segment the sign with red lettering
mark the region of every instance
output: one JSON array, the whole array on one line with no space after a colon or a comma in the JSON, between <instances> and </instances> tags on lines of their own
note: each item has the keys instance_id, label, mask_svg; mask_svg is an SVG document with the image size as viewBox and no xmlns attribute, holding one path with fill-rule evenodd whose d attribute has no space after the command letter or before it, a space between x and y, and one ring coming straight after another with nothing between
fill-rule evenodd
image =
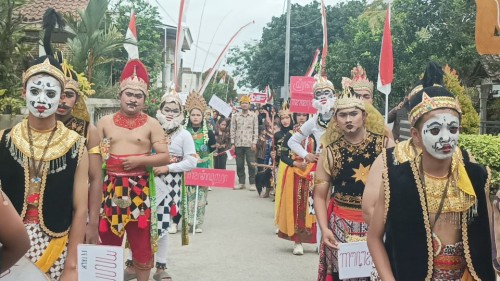
<instances>
[{"instance_id":1,"label":"sign with red lettering","mask_svg":"<svg viewBox=\"0 0 500 281\"><path fill-rule=\"evenodd\" d=\"M122 247L118 246L92 245L86 244L78 244L78 266L77 270L78 274L78 280L113 280L120 281L124 279L124 252Z\"/></svg>"},{"instance_id":2,"label":"sign with red lettering","mask_svg":"<svg viewBox=\"0 0 500 281\"><path fill-rule=\"evenodd\" d=\"M313 92L313 86L316 80L312 77L302 76L290 76L290 111L296 113L305 113L314 114L318 111L312 105L312 101L314 97Z\"/></svg>"},{"instance_id":3,"label":"sign with red lettering","mask_svg":"<svg viewBox=\"0 0 500 281\"><path fill-rule=\"evenodd\" d=\"M189 172L185 172L185 185L196 186L212 187L227 188L234 188L235 182L235 171L231 171L218 169L214 169L196 168Z\"/></svg>"},{"instance_id":4,"label":"sign with red lettering","mask_svg":"<svg viewBox=\"0 0 500 281\"><path fill-rule=\"evenodd\" d=\"M255 103L264 104L267 102L267 97L266 93L253 93L249 95L251 96L250 97L251 103Z\"/></svg>"},{"instance_id":5,"label":"sign with red lettering","mask_svg":"<svg viewBox=\"0 0 500 281\"><path fill-rule=\"evenodd\" d=\"M373 263L366 241L360 242L340 243L338 253L339 279L343 280L345 279L356 278L369 277L373 269L372 267Z\"/></svg>"}]
</instances>

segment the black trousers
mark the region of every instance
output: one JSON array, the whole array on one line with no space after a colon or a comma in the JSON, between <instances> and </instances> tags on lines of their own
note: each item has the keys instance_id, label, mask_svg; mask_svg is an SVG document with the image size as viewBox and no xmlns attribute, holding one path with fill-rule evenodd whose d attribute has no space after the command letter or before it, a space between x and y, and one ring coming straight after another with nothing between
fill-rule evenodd
<instances>
[{"instance_id":1,"label":"black trousers","mask_svg":"<svg viewBox=\"0 0 500 281\"><path fill-rule=\"evenodd\" d=\"M214 157L214 168L217 169L226 169L227 155L226 153L225 153L218 156Z\"/></svg>"}]
</instances>

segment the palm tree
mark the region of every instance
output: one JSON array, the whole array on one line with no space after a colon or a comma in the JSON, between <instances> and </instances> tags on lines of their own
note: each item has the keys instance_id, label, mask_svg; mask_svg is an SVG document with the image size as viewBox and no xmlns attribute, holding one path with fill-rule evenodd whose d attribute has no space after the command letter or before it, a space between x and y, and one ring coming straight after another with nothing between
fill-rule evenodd
<instances>
[{"instance_id":1,"label":"palm tree","mask_svg":"<svg viewBox=\"0 0 500 281\"><path fill-rule=\"evenodd\" d=\"M90 0L86 9L79 12L79 18L66 16L68 31L75 37L68 39L68 45L72 54L69 60L77 72L86 72L88 80L92 82L93 72L96 66L112 62L116 60L116 52L122 47L124 43L132 43L123 36L109 21L106 21L108 7L110 0Z\"/></svg>"}]
</instances>

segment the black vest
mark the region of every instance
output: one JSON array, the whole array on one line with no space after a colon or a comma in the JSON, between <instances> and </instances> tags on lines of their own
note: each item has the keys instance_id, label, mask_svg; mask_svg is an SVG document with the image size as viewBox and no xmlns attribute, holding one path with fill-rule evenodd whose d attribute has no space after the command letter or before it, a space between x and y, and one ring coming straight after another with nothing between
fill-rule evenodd
<instances>
[{"instance_id":1,"label":"black vest","mask_svg":"<svg viewBox=\"0 0 500 281\"><path fill-rule=\"evenodd\" d=\"M387 213L385 246L391 265L392 271L396 280L409 281L425 281L428 273L428 261L433 259L432 253L428 252L427 239L431 239L426 230L423 217L424 211L420 202L420 198L415 179L409 161L398 165L390 165L393 161L392 148L387 150L388 176L389 181L390 199ZM475 273L482 281L495 281L495 275L491 262L491 246L487 207L487 199L485 195L485 189L487 178L487 173L484 166L464 161L466 170L474 188L478 202L478 215L467 226L466 237L463 237L465 252L470 251L471 262L467 261L467 266L473 277Z\"/></svg>"},{"instance_id":2,"label":"black vest","mask_svg":"<svg viewBox=\"0 0 500 281\"><path fill-rule=\"evenodd\" d=\"M57 160L61 161L64 157L67 165L63 170L53 173L48 172L43 197L39 199L42 206L41 214L43 219L39 221L43 230L51 237L60 237L66 234L71 224L73 215L73 184L79 156L81 141L77 141L62 157L51 161L51 164ZM10 147L14 145L10 137L10 133L11 129L6 129L0 141L0 178L3 190L8 197L19 214L21 215L26 201L25 194L25 178L24 167L14 158L15 154L11 155Z\"/></svg>"}]
</instances>

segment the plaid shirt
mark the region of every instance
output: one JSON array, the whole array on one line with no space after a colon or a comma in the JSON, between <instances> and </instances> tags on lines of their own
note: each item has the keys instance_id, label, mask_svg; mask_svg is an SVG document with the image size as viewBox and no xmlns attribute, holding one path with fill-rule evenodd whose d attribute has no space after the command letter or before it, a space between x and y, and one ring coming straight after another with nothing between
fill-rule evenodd
<instances>
[{"instance_id":1,"label":"plaid shirt","mask_svg":"<svg viewBox=\"0 0 500 281\"><path fill-rule=\"evenodd\" d=\"M257 144L258 136L258 121L257 114L249 111L247 114L239 113L235 113L231 120L231 132L230 130L231 138L231 144L233 144L237 147L250 147Z\"/></svg>"}]
</instances>

